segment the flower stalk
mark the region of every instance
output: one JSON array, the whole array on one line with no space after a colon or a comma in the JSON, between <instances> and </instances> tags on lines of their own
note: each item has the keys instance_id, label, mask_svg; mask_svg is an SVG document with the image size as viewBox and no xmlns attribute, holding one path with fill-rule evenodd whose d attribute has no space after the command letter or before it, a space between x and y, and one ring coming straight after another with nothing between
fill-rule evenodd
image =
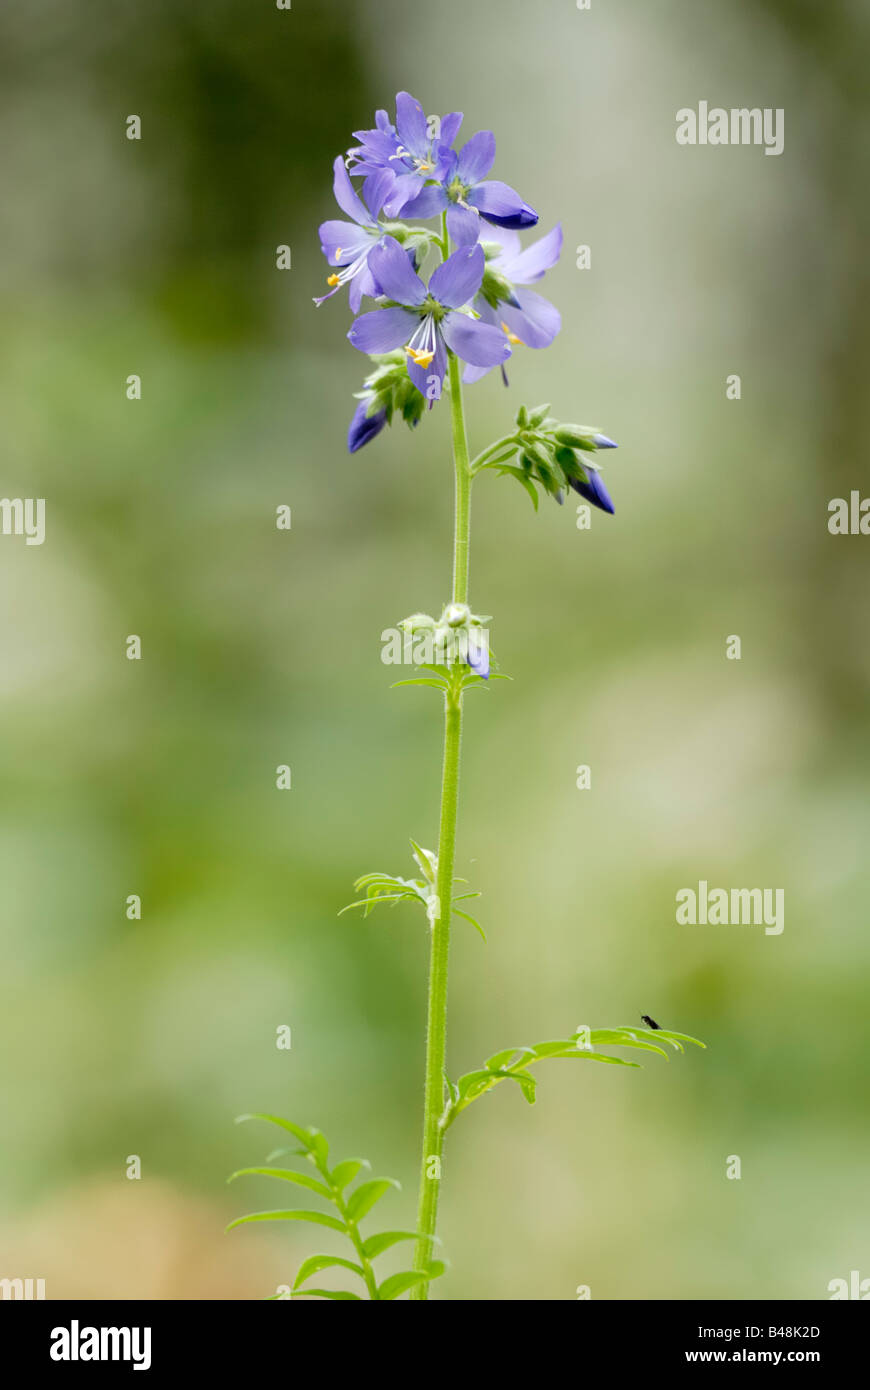
<instances>
[{"instance_id":1,"label":"flower stalk","mask_svg":"<svg viewBox=\"0 0 870 1390\"><path fill-rule=\"evenodd\" d=\"M444 1133L441 1123L444 1106L444 1080L446 1060L449 955L452 886L454 873L462 728L462 689L455 680L445 694L445 720L438 850L437 890L439 910L431 929L422 1154L418 1203L418 1240L415 1253L415 1269L426 1270L432 1258L440 1189ZM448 364L455 479L454 554L452 596L453 603L468 603L471 480L459 361L452 353ZM429 1286L423 1282L410 1291L411 1299L426 1300Z\"/></svg>"}]
</instances>

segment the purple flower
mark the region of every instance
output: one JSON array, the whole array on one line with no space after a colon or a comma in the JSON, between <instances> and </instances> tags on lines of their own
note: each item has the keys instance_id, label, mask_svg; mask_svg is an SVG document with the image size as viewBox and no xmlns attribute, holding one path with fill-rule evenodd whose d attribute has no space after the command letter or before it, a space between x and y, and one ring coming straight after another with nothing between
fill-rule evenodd
<instances>
[{"instance_id":1,"label":"purple flower","mask_svg":"<svg viewBox=\"0 0 870 1390\"><path fill-rule=\"evenodd\" d=\"M334 162L334 194L340 207L353 221L331 220L324 222L319 229L322 250L330 265L341 267L339 271L330 275L327 282L330 286L329 292L313 301L319 305L337 292L343 284L350 283L349 304L354 313L358 312L362 295L376 296L379 290L372 277L368 263L369 255L382 239L384 234L377 221L384 199L393 182L388 171L381 171L365 181L363 202L354 189L342 158L338 155Z\"/></svg>"},{"instance_id":2,"label":"purple flower","mask_svg":"<svg viewBox=\"0 0 870 1390\"><path fill-rule=\"evenodd\" d=\"M511 229L495 229L494 235L502 250L487 263L481 291L473 304L483 321L500 327L512 345L522 344L537 349L550 346L561 327L561 314L548 300L531 290L517 287L537 282L559 259L563 239L561 225L557 224L548 234L522 249L518 233ZM489 370L471 366L466 368L463 379L468 383L479 380Z\"/></svg>"},{"instance_id":3,"label":"purple flower","mask_svg":"<svg viewBox=\"0 0 870 1390\"><path fill-rule=\"evenodd\" d=\"M466 659L468 666L478 675L488 681L490 674L490 658L488 644L485 640L477 640L475 631L472 627L470 631Z\"/></svg>"},{"instance_id":4,"label":"purple flower","mask_svg":"<svg viewBox=\"0 0 870 1390\"><path fill-rule=\"evenodd\" d=\"M420 193L428 179L439 176L443 171L442 160L449 151L462 123L463 114L456 112L443 116L438 136L430 135L428 122L421 104L404 90L396 97L396 124L392 124L384 110L376 111L376 129L353 132L361 144L348 150L349 167L352 175L366 175L366 184L372 176L385 171L391 173L390 190L383 203L386 216L395 217Z\"/></svg>"},{"instance_id":5,"label":"purple flower","mask_svg":"<svg viewBox=\"0 0 870 1390\"><path fill-rule=\"evenodd\" d=\"M573 477L568 479L570 487L594 506L610 514L614 514L615 508L612 500L603 482L597 469L584 462L584 467L587 477L587 482ZM618 447L609 440L608 443L598 447ZM605 436L596 436L596 440L600 438L605 438Z\"/></svg>"},{"instance_id":6,"label":"purple flower","mask_svg":"<svg viewBox=\"0 0 870 1390\"><path fill-rule=\"evenodd\" d=\"M388 236L370 254L370 272L392 305L359 316L348 333L349 341L362 352L378 355L403 345L408 357L408 375L430 404L439 397L447 365L447 350L471 365L489 367L507 360L511 349L502 331L458 311L473 299L480 287L486 261L480 245L460 248L432 272L428 288L414 271L398 243ZM437 380L437 391L429 390Z\"/></svg>"},{"instance_id":7,"label":"purple flower","mask_svg":"<svg viewBox=\"0 0 870 1390\"><path fill-rule=\"evenodd\" d=\"M350 423L347 440L349 452L354 453L382 431L387 421L387 410L381 409L369 414L372 396L362 399L354 412Z\"/></svg>"},{"instance_id":8,"label":"purple flower","mask_svg":"<svg viewBox=\"0 0 870 1390\"><path fill-rule=\"evenodd\" d=\"M439 151L439 168L432 174L438 182L428 184L402 209L404 216L427 218L446 211L449 235L457 246L474 244L479 238L481 216L492 225L514 229L530 227L537 223L538 215L512 187L500 181L486 178L495 158L495 137L491 131L479 131L457 153L442 147Z\"/></svg>"}]
</instances>

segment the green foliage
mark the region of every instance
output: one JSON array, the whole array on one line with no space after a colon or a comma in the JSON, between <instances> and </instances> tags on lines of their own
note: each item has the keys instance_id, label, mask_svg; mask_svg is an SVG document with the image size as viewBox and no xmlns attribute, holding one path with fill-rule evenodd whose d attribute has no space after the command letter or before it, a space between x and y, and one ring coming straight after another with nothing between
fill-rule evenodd
<instances>
[{"instance_id":1,"label":"green foliage","mask_svg":"<svg viewBox=\"0 0 870 1390\"><path fill-rule=\"evenodd\" d=\"M437 916L438 902L436 889L437 859L433 852L423 848L412 839L413 857L424 877L418 879L405 879L378 872L363 875L354 881L354 891L366 894L342 908L338 915L360 907L365 918L381 903L390 903L394 906L401 901L417 902L424 907L430 926ZM454 914L470 922L486 942L486 936L479 922L468 912L455 906L456 903L480 897L479 890L454 894L452 901ZM464 885L468 880L457 876L453 880L454 887Z\"/></svg>"},{"instance_id":2,"label":"green foliage","mask_svg":"<svg viewBox=\"0 0 870 1390\"><path fill-rule=\"evenodd\" d=\"M238 1117L237 1124L254 1118L277 1125L292 1134L300 1146L273 1152L265 1166L246 1167L233 1173L228 1181L251 1175L267 1176L311 1191L334 1208L337 1215L313 1209L280 1209L248 1213L230 1222L226 1231L245 1224L266 1221L298 1221L317 1224L347 1236L357 1259L349 1259L330 1254L314 1255L304 1260L297 1273L290 1297L319 1297L331 1300L359 1300L362 1295L349 1291L333 1291L307 1285L309 1279L328 1268L344 1268L362 1280L369 1300L390 1301L411 1289L430 1282L444 1273L444 1262L430 1261L425 1270L405 1270L377 1281L371 1261L400 1242L417 1239L418 1233L398 1230L385 1231L363 1238L358 1226L390 1189L400 1187L395 1178L367 1178L347 1194L347 1189L369 1164L365 1159L344 1159L329 1169L329 1145L321 1132L311 1127L305 1128L271 1114L249 1114ZM270 1160L286 1153L305 1159L318 1174L268 1166Z\"/></svg>"},{"instance_id":3,"label":"green foliage","mask_svg":"<svg viewBox=\"0 0 870 1390\"><path fill-rule=\"evenodd\" d=\"M599 451L595 436L600 433L596 427L562 423L549 415L549 405L545 404L531 409L521 405L517 413L515 433L498 441L480 454L471 465L473 474L492 467L501 475L514 477L525 489L538 510L538 487L561 504L572 480L588 483L590 470L596 470L595 454Z\"/></svg>"},{"instance_id":4,"label":"green foliage","mask_svg":"<svg viewBox=\"0 0 870 1390\"><path fill-rule=\"evenodd\" d=\"M392 424L394 414L398 415L412 428L418 424L425 410L425 399L408 375L406 357L399 349L389 353L374 356L370 359L376 364L374 370L365 378L363 390L354 394L355 398L368 402L367 415L371 416L382 410L386 413L386 424Z\"/></svg>"},{"instance_id":5,"label":"green foliage","mask_svg":"<svg viewBox=\"0 0 870 1390\"><path fill-rule=\"evenodd\" d=\"M682 1053L685 1042L703 1048L705 1044L690 1036L658 1029L620 1027L613 1029L589 1030L587 1037L580 1028L568 1039L547 1041L528 1046L506 1048L487 1059L483 1067L467 1073L454 1082L445 1076L448 1098L441 1122L442 1129L446 1130L461 1112L482 1095L504 1080L516 1082L528 1104L535 1104L537 1079L528 1069L540 1061L553 1058L596 1061L600 1063L638 1068L639 1063L596 1050L597 1045L643 1050L667 1057L668 1053L661 1043L665 1043Z\"/></svg>"}]
</instances>

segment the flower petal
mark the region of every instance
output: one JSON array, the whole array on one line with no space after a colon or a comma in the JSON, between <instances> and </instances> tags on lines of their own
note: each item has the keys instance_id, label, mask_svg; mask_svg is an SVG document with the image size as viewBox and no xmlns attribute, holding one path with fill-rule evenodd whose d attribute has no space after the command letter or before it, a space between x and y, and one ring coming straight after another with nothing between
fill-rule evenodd
<instances>
[{"instance_id":1,"label":"flower petal","mask_svg":"<svg viewBox=\"0 0 870 1390\"><path fill-rule=\"evenodd\" d=\"M449 203L447 214L447 226L450 237L457 247L468 246L473 246L478 240L480 229L480 216L476 209L460 206L454 203Z\"/></svg>"},{"instance_id":2,"label":"flower petal","mask_svg":"<svg viewBox=\"0 0 870 1390\"><path fill-rule=\"evenodd\" d=\"M349 149L348 155L360 163L368 165L372 168L392 168L388 161L395 152L397 143L395 133L388 133L377 130L353 132L360 141L360 145ZM351 173L359 172L355 166Z\"/></svg>"},{"instance_id":3,"label":"flower petal","mask_svg":"<svg viewBox=\"0 0 870 1390\"><path fill-rule=\"evenodd\" d=\"M356 319L347 335L350 342L362 352L375 354L392 350L404 344L412 334L417 324L417 316L400 307L393 307L369 312Z\"/></svg>"},{"instance_id":4,"label":"flower petal","mask_svg":"<svg viewBox=\"0 0 870 1390\"><path fill-rule=\"evenodd\" d=\"M447 147L451 146L456 138L463 121L463 113L459 112L445 114L441 121L439 140Z\"/></svg>"},{"instance_id":5,"label":"flower petal","mask_svg":"<svg viewBox=\"0 0 870 1390\"><path fill-rule=\"evenodd\" d=\"M415 199L424 187L424 178L421 174L414 172L406 172L394 176L393 188L389 193L384 204L384 212L387 217L394 218L405 211L406 207Z\"/></svg>"},{"instance_id":6,"label":"flower petal","mask_svg":"<svg viewBox=\"0 0 870 1390\"><path fill-rule=\"evenodd\" d=\"M454 311L445 316L440 325L446 343L457 356L474 366L490 367L503 362L511 355L510 346L503 332L499 329Z\"/></svg>"},{"instance_id":7,"label":"flower petal","mask_svg":"<svg viewBox=\"0 0 870 1390\"><path fill-rule=\"evenodd\" d=\"M494 133L490 131L479 131L468 141L458 153L457 174L463 184L475 184L484 179L494 163L496 149Z\"/></svg>"},{"instance_id":8,"label":"flower petal","mask_svg":"<svg viewBox=\"0 0 870 1390\"><path fill-rule=\"evenodd\" d=\"M516 230L503 227L492 222L485 227L481 229L481 241L489 242L502 248L490 263L501 272L521 252L522 248L521 238Z\"/></svg>"},{"instance_id":9,"label":"flower petal","mask_svg":"<svg viewBox=\"0 0 870 1390\"><path fill-rule=\"evenodd\" d=\"M361 268L358 274L352 278L349 284L349 307L354 315L358 314L362 296L376 297L379 293L379 288L373 278L366 262Z\"/></svg>"},{"instance_id":10,"label":"flower petal","mask_svg":"<svg viewBox=\"0 0 870 1390\"><path fill-rule=\"evenodd\" d=\"M411 266L408 257L394 238L387 236L370 253L368 264L372 274L386 297L408 306L420 306L426 295L426 288Z\"/></svg>"},{"instance_id":11,"label":"flower petal","mask_svg":"<svg viewBox=\"0 0 870 1390\"><path fill-rule=\"evenodd\" d=\"M473 384L480 380L487 375L492 368L490 367L478 367L470 365L466 365L463 371L462 379L464 384Z\"/></svg>"},{"instance_id":12,"label":"flower petal","mask_svg":"<svg viewBox=\"0 0 870 1390\"><path fill-rule=\"evenodd\" d=\"M434 353L432 361L425 367L415 363L409 356L407 366L409 377L427 401L428 408L431 409L435 401L440 399L447 366L447 354L441 334L436 329L434 337Z\"/></svg>"},{"instance_id":13,"label":"flower petal","mask_svg":"<svg viewBox=\"0 0 870 1390\"><path fill-rule=\"evenodd\" d=\"M429 287L430 294L441 304L453 309L461 308L476 294L480 287L485 266L485 259L482 247L477 244L471 247L463 246L454 252L434 270L430 278Z\"/></svg>"},{"instance_id":14,"label":"flower petal","mask_svg":"<svg viewBox=\"0 0 870 1390\"><path fill-rule=\"evenodd\" d=\"M519 229L534 225L538 222L538 215L520 196L512 187L498 180L485 180L470 191L467 201L478 208L482 215L499 225Z\"/></svg>"},{"instance_id":15,"label":"flower petal","mask_svg":"<svg viewBox=\"0 0 870 1390\"><path fill-rule=\"evenodd\" d=\"M382 169L366 176L363 186L363 199L373 221L377 218L385 202L392 191L396 182L396 175L389 169Z\"/></svg>"},{"instance_id":16,"label":"flower petal","mask_svg":"<svg viewBox=\"0 0 870 1390\"><path fill-rule=\"evenodd\" d=\"M421 104L408 93L403 91L398 94L396 100L396 129L401 143L411 154L421 158L427 153L429 145L427 121Z\"/></svg>"},{"instance_id":17,"label":"flower petal","mask_svg":"<svg viewBox=\"0 0 870 1390\"><path fill-rule=\"evenodd\" d=\"M501 267L506 277L515 284L528 284L537 281L558 261L561 251L563 239L561 224L557 224L551 231L517 254L505 258Z\"/></svg>"},{"instance_id":18,"label":"flower petal","mask_svg":"<svg viewBox=\"0 0 870 1390\"><path fill-rule=\"evenodd\" d=\"M501 331L501 318L494 308L484 299L482 295L478 295L473 302L473 307L478 314L480 321L492 325ZM467 384L475 383L484 377L492 369L490 366L482 367L467 365L463 372L463 382Z\"/></svg>"},{"instance_id":19,"label":"flower petal","mask_svg":"<svg viewBox=\"0 0 870 1390\"><path fill-rule=\"evenodd\" d=\"M334 161L334 175L333 188L335 198L342 210L358 224L364 226L373 226L374 222L368 211L359 197L354 188L347 170L342 156L337 156Z\"/></svg>"},{"instance_id":20,"label":"flower petal","mask_svg":"<svg viewBox=\"0 0 870 1390\"><path fill-rule=\"evenodd\" d=\"M441 212L448 204L447 196L440 184L429 184L424 186L414 198L403 206L402 211L404 217L410 219L426 219L434 216Z\"/></svg>"},{"instance_id":21,"label":"flower petal","mask_svg":"<svg viewBox=\"0 0 870 1390\"><path fill-rule=\"evenodd\" d=\"M517 308L503 301L498 308L502 317L512 332L527 346L538 349L548 347L561 329L561 317L558 309L545 298L530 290L523 289L516 292Z\"/></svg>"},{"instance_id":22,"label":"flower petal","mask_svg":"<svg viewBox=\"0 0 870 1390\"><path fill-rule=\"evenodd\" d=\"M488 642L484 633L471 628L468 635L467 664L473 671L484 679L488 679L490 674L490 658Z\"/></svg>"},{"instance_id":23,"label":"flower petal","mask_svg":"<svg viewBox=\"0 0 870 1390\"><path fill-rule=\"evenodd\" d=\"M367 259L359 274L356 278L360 285L361 295L372 297L377 297L381 292L380 288L371 273Z\"/></svg>"},{"instance_id":24,"label":"flower petal","mask_svg":"<svg viewBox=\"0 0 870 1390\"><path fill-rule=\"evenodd\" d=\"M319 232L322 251L331 265L347 265L373 241L368 232L363 230L356 224L339 220L330 220L320 225Z\"/></svg>"}]
</instances>

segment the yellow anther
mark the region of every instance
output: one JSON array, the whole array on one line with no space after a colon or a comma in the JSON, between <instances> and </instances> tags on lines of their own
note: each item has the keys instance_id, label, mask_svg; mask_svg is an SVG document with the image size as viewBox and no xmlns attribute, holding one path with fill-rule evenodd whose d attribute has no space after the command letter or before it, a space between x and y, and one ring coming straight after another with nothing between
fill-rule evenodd
<instances>
[{"instance_id":1,"label":"yellow anther","mask_svg":"<svg viewBox=\"0 0 870 1390\"><path fill-rule=\"evenodd\" d=\"M328 286L336 286L341 283L340 276L337 274L333 274L326 278Z\"/></svg>"},{"instance_id":2,"label":"yellow anther","mask_svg":"<svg viewBox=\"0 0 870 1390\"><path fill-rule=\"evenodd\" d=\"M512 332L507 324L502 321L501 326L509 341L513 345L524 345L523 341L518 336Z\"/></svg>"},{"instance_id":3,"label":"yellow anther","mask_svg":"<svg viewBox=\"0 0 870 1390\"><path fill-rule=\"evenodd\" d=\"M414 363L422 368L428 367L431 363L434 356L434 352L406 347L405 351L410 356Z\"/></svg>"},{"instance_id":4,"label":"yellow anther","mask_svg":"<svg viewBox=\"0 0 870 1390\"><path fill-rule=\"evenodd\" d=\"M342 255L342 248L336 246L335 256L337 262L338 257Z\"/></svg>"},{"instance_id":5,"label":"yellow anther","mask_svg":"<svg viewBox=\"0 0 870 1390\"><path fill-rule=\"evenodd\" d=\"M418 171L429 171L432 166L425 161L420 161L418 164Z\"/></svg>"}]
</instances>

